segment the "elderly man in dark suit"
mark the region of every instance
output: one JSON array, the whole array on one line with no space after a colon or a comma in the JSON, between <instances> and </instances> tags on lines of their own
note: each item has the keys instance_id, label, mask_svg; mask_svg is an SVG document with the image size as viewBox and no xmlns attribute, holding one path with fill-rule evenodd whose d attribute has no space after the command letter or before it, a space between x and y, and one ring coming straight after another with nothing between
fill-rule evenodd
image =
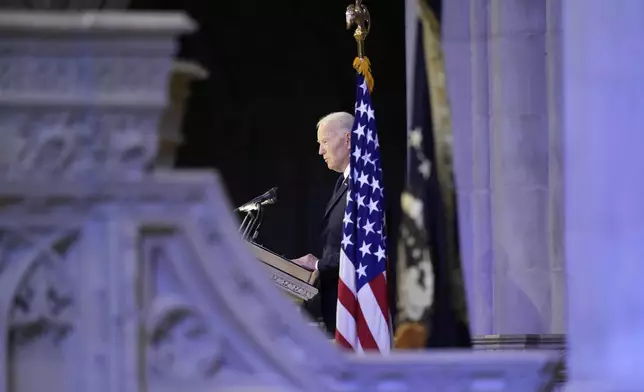
<instances>
[{"instance_id":1,"label":"elderly man in dark suit","mask_svg":"<svg viewBox=\"0 0 644 392\"><path fill-rule=\"evenodd\" d=\"M348 184L350 153L350 133L355 119L351 114L344 112L330 113L317 123L317 135L319 146L319 152L330 170L340 173L332 194L326 208L322 228L321 239L323 247L322 255L319 259L312 254L308 254L292 261L310 270L318 269L319 274L319 299L322 318L327 330L331 334L335 333L337 299L338 295L339 263L342 237L343 233L343 222Z\"/></svg>"}]
</instances>

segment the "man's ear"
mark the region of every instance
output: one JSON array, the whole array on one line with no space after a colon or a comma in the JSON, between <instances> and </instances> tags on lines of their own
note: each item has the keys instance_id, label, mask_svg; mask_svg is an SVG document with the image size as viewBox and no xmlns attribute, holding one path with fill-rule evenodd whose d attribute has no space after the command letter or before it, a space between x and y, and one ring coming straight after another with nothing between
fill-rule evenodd
<instances>
[{"instance_id":1,"label":"man's ear","mask_svg":"<svg viewBox=\"0 0 644 392\"><path fill-rule=\"evenodd\" d=\"M351 133L349 132L345 134L345 141L346 145L350 150L351 137Z\"/></svg>"}]
</instances>

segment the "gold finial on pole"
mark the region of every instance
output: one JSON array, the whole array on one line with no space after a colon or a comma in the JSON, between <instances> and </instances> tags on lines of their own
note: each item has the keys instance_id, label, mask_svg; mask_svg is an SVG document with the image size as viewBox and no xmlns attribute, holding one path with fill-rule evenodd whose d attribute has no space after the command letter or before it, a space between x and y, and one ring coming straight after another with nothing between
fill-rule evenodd
<instances>
[{"instance_id":1,"label":"gold finial on pole","mask_svg":"<svg viewBox=\"0 0 644 392\"><path fill-rule=\"evenodd\" d=\"M350 29L355 23L356 29L353 35L356 41L357 45L358 54L353 63L353 65L357 72L363 75L370 92L373 90L374 81L371 73L369 60L364 53L364 42L371 28L371 18L368 9L362 4L362 0L355 0L355 4L349 5L347 8L345 13L347 29Z\"/></svg>"},{"instance_id":2,"label":"gold finial on pole","mask_svg":"<svg viewBox=\"0 0 644 392\"><path fill-rule=\"evenodd\" d=\"M369 12L366 6L362 5L362 0L355 0L355 4L349 5L346 10L345 14L346 18L347 29L350 29L355 23L356 29L354 33L354 37L357 43L358 51L358 57L363 58L364 56L364 42L370 30L371 24L371 20Z\"/></svg>"}]
</instances>

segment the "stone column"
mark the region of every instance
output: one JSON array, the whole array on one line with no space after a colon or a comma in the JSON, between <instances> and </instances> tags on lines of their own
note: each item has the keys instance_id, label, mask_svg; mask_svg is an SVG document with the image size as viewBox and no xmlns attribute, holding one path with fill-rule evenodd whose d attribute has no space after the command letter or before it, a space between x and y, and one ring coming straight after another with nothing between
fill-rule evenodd
<instances>
[{"instance_id":1,"label":"stone column","mask_svg":"<svg viewBox=\"0 0 644 392\"><path fill-rule=\"evenodd\" d=\"M601 391L644 391L644 185L643 177L644 169L644 66L644 2L640 0L621 0L608 3L601 0L565 0L563 13L564 37L564 149L566 182L565 207L566 256L568 295L569 381L568 390L588 392Z\"/></svg>"},{"instance_id":2,"label":"stone column","mask_svg":"<svg viewBox=\"0 0 644 392\"><path fill-rule=\"evenodd\" d=\"M550 269L550 323L548 332L556 334L564 334L566 327L566 311L565 307L566 293L565 287L564 232L564 216L563 199L564 195L563 176L563 145L562 120L563 103L562 84L562 26L561 21L563 0L546 0L547 23L546 44L548 107L548 221L548 257Z\"/></svg>"},{"instance_id":3,"label":"stone column","mask_svg":"<svg viewBox=\"0 0 644 392\"><path fill-rule=\"evenodd\" d=\"M456 0L443 3L443 42L448 72L448 84L454 128L454 149L462 255L471 321L473 335L505 334L519 335L563 332L565 321L562 229L563 193L561 162L561 0L533 1Z\"/></svg>"},{"instance_id":4,"label":"stone column","mask_svg":"<svg viewBox=\"0 0 644 392\"><path fill-rule=\"evenodd\" d=\"M490 203L490 134L488 44L488 9L486 1L455 0L443 3L443 43L446 61L448 87L452 113L454 141L454 158L458 199L461 254L467 290L471 332L475 335L493 334L493 269Z\"/></svg>"},{"instance_id":5,"label":"stone column","mask_svg":"<svg viewBox=\"0 0 644 392\"><path fill-rule=\"evenodd\" d=\"M548 257L548 127L545 55L546 3L541 0L520 1L490 0L490 78L492 110L490 153L491 157L492 223L494 270L494 332L498 334L530 334L547 332L550 325L550 267Z\"/></svg>"}]
</instances>

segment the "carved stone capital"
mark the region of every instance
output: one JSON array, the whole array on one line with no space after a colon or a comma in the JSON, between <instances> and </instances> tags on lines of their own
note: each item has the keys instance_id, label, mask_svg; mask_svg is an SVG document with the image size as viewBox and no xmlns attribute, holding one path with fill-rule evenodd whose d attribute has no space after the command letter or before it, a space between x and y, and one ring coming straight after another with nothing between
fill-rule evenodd
<instances>
[{"instance_id":1,"label":"carved stone capital","mask_svg":"<svg viewBox=\"0 0 644 392\"><path fill-rule=\"evenodd\" d=\"M2 11L0 15L0 156L0 178L14 179L41 178L81 179L107 177L136 179L144 175L154 163L159 149L159 121L169 101L166 89L173 65L173 58L176 48L175 35L191 32L195 27L192 21L182 14L147 14L108 12L89 12L79 13Z\"/></svg>"}]
</instances>

